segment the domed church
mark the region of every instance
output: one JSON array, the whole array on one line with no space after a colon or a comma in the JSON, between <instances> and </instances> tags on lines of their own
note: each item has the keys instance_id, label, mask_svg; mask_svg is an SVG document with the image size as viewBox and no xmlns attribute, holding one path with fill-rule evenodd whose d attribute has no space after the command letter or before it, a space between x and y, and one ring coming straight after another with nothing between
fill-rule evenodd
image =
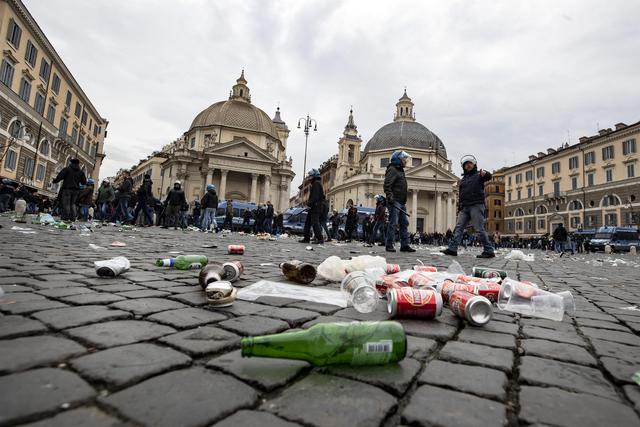
<instances>
[{"instance_id":1,"label":"domed church","mask_svg":"<svg viewBox=\"0 0 640 427\"><path fill-rule=\"evenodd\" d=\"M337 160L326 163L323 171L326 175L326 166L330 165L335 168L331 181L327 186L327 196L333 209L341 209L350 203L370 207L375 206L374 195L383 193L383 186L386 168L394 150L403 150L410 154L412 158L405 169L409 192L407 203L407 209L410 216L410 231L441 232L454 228L456 219L457 186L459 179L451 172L451 162L447 157L446 149L439 137L415 119L414 104L405 91L396 104L396 111L393 121L380 128L367 143L361 152L361 140L351 111L342 136L338 142L339 149Z\"/></svg>"},{"instance_id":2,"label":"domed church","mask_svg":"<svg viewBox=\"0 0 640 427\"><path fill-rule=\"evenodd\" d=\"M227 100L216 102L198 114L182 137L162 151L167 154L167 160L162 163L162 188L165 196L175 180L181 180L189 203L203 195L208 184L215 184L220 200L233 200L263 203L270 199L276 210L288 209L290 184L294 176L291 159L287 159L286 152L289 129L281 117L279 106L272 120L264 111L252 104L251 94L243 70L232 89Z\"/></svg>"}]
</instances>

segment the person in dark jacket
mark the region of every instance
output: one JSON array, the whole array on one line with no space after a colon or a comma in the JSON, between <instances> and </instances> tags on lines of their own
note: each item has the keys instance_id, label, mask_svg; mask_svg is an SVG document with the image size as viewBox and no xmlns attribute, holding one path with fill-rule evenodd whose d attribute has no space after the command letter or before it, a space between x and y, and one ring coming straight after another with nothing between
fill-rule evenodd
<instances>
[{"instance_id":1,"label":"person in dark jacket","mask_svg":"<svg viewBox=\"0 0 640 427\"><path fill-rule=\"evenodd\" d=\"M252 211L248 208L244 210L243 215L243 221L242 228L245 233L251 232L250 231L250 221L253 217Z\"/></svg>"},{"instance_id":2,"label":"person in dark jacket","mask_svg":"<svg viewBox=\"0 0 640 427\"><path fill-rule=\"evenodd\" d=\"M386 211L385 198L381 195L375 195L376 207L374 217L374 223L372 231L369 237L369 243L374 244L376 240L378 232L382 232L381 241L384 242L384 230Z\"/></svg>"},{"instance_id":3,"label":"person in dark jacket","mask_svg":"<svg viewBox=\"0 0 640 427\"><path fill-rule=\"evenodd\" d=\"M94 185L94 181L92 179L88 179L87 184L80 192L78 199L78 203L80 207L80 216L83 221L87 221L89 216L89 209L93 202Z\"/></svg>"},{"instance_id":4,"label":"person in dark jacket","mask_svg":"<svg viewBox=\"0 0 640 427\"><path fill-rule=\"evenodd\" d=\"M552 236L555 243L556 241L556 251L559 252L561 257L563 256L566 246L568 234L566 229L561 222L553 232Z\"/></svg>"},{"instance_id":5,"label":"person in dark jacket","mask_svg":"<svg viewBox=\"0 0 640 427\"><path fill-rule=\"evenodd\" d=\"M274 214L274 208L271 202L267 200L265 212L265 217L263 223L263 229L265 233L269 233L270 234L272 233L272 229Z\"/></svg>"},{"instance_id":6,"label":"person in dark jacket","mask_svg":"<svg viewBox=\"0 0 640 427\"><path fill-rule=\"evenodd\" d=\"M227 203L225 211L225 219L223 224L223 228L227 228L231 231L233 227L233 200L228 200Z\"/></svg>"},{"instance_id":7,"label":"person in dark jacket","mask_svg":"<svg viewBox=\"0 0 640 427\"><path fill-rule=\"evenodd\" d=\"M121 184L118 188L116 198L118 203L117 208L117 213L116 217L123 223L126 223L134 219L130 213L128 209L129 203L132 195L133 185L133 181L128 171L124 171L123 174L124 178Z\"/></svg>"},{"instance_id":8,"label":"person in dark jacket","mask_svg":"<svg viewBox=\"0 0 640 427\"><path fill-rule=\"evenodd\" d=\"M352 205L348 205L347 213L345 223L345 240L350 243L353 237L353 233L357 230L357 221L358 217L357 212L357 208ZM357 231L356 234L357 236Z\"/></svg>"},{"instance_id":9,"label":"person in dark jacket","mask_svg":"<svg viewBox=\"0 0 640 427\"><path fill-rule=\"evenodd\" d=\"M262 204L258 204L254 215L255 221L254 226L255 230L254 231L256 234L265 232L264 231L264 223L265 215L266 211Z\"/></svg>"},{"instance_id":10,"label":"person in dark jacket","mask_svg":"<svg viewBox=\"0 0 640 427\"><path fill-rule=\"evenodd\" d=\"M217 226L215 217L219 201L216 191L215 185L211 184L207 184L207 191L201 201L201 207L203 211L203 217L201 223L201 230L205 232L211 231L208 229L213 225L215 230L216 226Z\"/></svg>"},{"instance_id":11,"label":"person in dark jacket","mask_svg":"<svg viewBox=\"0 0 640 427\"><path fill-rule=\"evenodd\" d=\"M80 185L85 185L87 181L85 174L80 168L78 159L72 158L68 167L63 168L52 182L55 184L62 181L61 190L60 192L62 204L62 220L73 221L76 219L76 204L80 189Z\"/></svg>"},{"instance_id":12,"label":"person in dark jacket","mask_svg":"<svg viewBox=\"0 0 640 427\"><path fill-rule=\"evenodd\" d=\"M99 216L100 220L105 221L109 218L109 212L111 203L115 200L115 192L109 181L105 178L98 190L97 197L95 202L99 212Z\"/></svg>"},{"instance_id":13,"label":"person in dark jacket","mask_svg":"<svg viewBox=\"0 0 640 427\"><path fill-rule=\"evenodd\" d=\"M11 200L14 195L14 188L8 184L8 180L3 180L0 184L0 213L4 212L10 209Z\"/></svg>"},{"instance_id":14,"label":"person in dark jacket","mask_svg":"<svg viewBox=\"0 0 640 427\"><path fill-rule=\"evenodd\" d=\"M405 176L404 169L410 157L409 154L403 151L395 151L392 155L385 174L384 186L383 186L389 211L389 223L387 228L386 245L387 252L396 252L394 247L396 226L399 226L400 236L400 252L416 252L410 245L408 230L409 221L406 211L407 189L407 181Z\"/></svg>"},{"instance_id":15,"label":"person in dark jacket","mask_svg":"<svg viewBox=\"0 0 640 427\"><path fill-rule=\"evenodd\" d=\"M322 231L320 224L320 215L322 211L322 205L325 197L321 182L321 176L319 170L313 168L308 173L308 178L311 182L311 186L308 200L307 201L308 211L307 218L305 222L304 233L303 239L298 241L301 243L308 243L311 241L310 236L312 227L314 233L315 239L313 243L322 244L324 243Z\"/></svg>"},{"instance_id":16,"label":"person in dark jacket","mask_svg":"<svg viewBox=\"0 0 640 427\"><path fill-rule=\"evenodd\" d=\"M275 229L274 233L277 234L282 234L284 231L284 224L283 226L284 217L282 212L277 212L274 219L274 229Z\"/></svg>"},{"instance_id":17,"label":"person in dark jacket","mask_svg":"<svg viewBox=\"0 0 640 427\"><path fill-rule=\"evenodd\" d=\"M332 241L332 236L329 231L327 223L328 221L329 205L329 201L325 198L323 201L322 206L322 210L320 214L320 224L322 228L325 232L327 236L326 242L327 241L329 242Z\"/></svg>"},{"instance_id":18,"label":"person in dark jacket","mask_svg":"<svg viewBox=\"0 0 640 427\"><path fill-rule=\"evenodd\" d=\"M459 212L458 221L453 233L453 237L449 242L448 248L441 252L447 255L457 256L457 249L460 244L467 226L470 222L477 233L479 233L481 242L483 246L483 253L477 256L479 258L491 258L495 257L494 248L484 228L485 218L485 194L484 187L485 183L491 179L491 174L483 169L478 171L476 157L467 155L461 158L461 163L463 170L463 177L459 185L459 195L458 208Z\"/></svg>"},{"instance_id":19,"label":"person in dark jacket","mask_svg":"<svg viewBox=\"0 0 640 427\"><path fill-rule=\"evenodd\" d=\"M164 203L165 205L165 210L166 220L164 228L173 227L177 229L180 222L180 213L182 206L186 205L188 206L184 192L181 188L181 181L175 181L174 188L170 190Z\"/></svg>"},{"instance_id":20,"label":"person in dark jacket","mask_svg":"<svg viewBox=\"0 0 640 427\"><path fill-rule=\"evenodd\" d=\"M142 183L137 191L137 204L133 215L134 217L134 221L137 221L139 215L142 210L145 219L146 217L147 226L153 226L153 216L152 216L149 208L148 203L154 199L153 194L152 187L153 183L149 174L144 174Z\"/></svg>"},{"instance_id":21,"label":"person in dark jacket","mask_svg":"<svg viewBox=\"0 0 640 427\"><path fill-rule=\"evenodd\" d=\"M338 240L339 236L338 234L339 226L341 222L341 217L337 210L333 210L332 215L330 218L331 224L331 235L332 239L334 239Z\"/></svg>"}]
</instances>

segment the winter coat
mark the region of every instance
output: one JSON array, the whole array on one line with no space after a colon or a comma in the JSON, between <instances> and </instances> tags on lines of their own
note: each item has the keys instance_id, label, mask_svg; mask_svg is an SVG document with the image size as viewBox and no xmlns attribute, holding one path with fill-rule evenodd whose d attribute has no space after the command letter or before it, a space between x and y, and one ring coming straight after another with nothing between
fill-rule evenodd
<instances>
[{"instance_id":1,"label":"winter coat","mask_svg":"<svg viewBox=\"0 0 640 427\"><path fill-rule=\"evenodd\" d=\"M470 172L465 171L459 185L459 200L458 205L459 209L485 203L485 197L484 184L492 178L491 174L485 171L485 175L482 177L475 166Z\"/></svg>"},{"instance_id":2,"label":"winter coat","mask_svg":"<svg viewBox=\"0 0 640 427\"><path fill-rule=\"evenodd\" d=\"M272 204L268 204L266 210L265 219L273 219L274 215L274 209Z\"/></svg>"},{"instance_id":3,"label":"winter coat","mask_svg":"<svg viewBox=\"0 0 640 427\"><path fill-rule=\"evenodd\" d=\"M215 190L210 190L205 193L205 194L201 201L202 208L205 209L210 208L217 209L219 201L217 194Z\"/></svg>"},{"instance_id":4,"label":"winter coat","mask_svg":"<svg viewBox=\"0 0 640 427\"><path fill-rule=\"evenodd\" d=\"M62 181L61 190L80 190L80 184L85 185L87 181L86 177L84 173L78 165L72 163L68 166L62 169L53 181L54 184Z\"/></svg>"},{"instance_id":5,"label":"winter coat","mask_svg":"<svg viewBox=\"0 0 640 427\"><path fill-rule=\"evenodd\" d=\"M137 196L139 202L144 200L145 202L149 202L153 200L152 181L149 179L145 179L140 186L137 191Z\"/></svg>"},{"instance_id":6,"label":"winter coat","mask_svg":"<svg viewBox=\"0 0 640 427\"><path fill-rule=\"evenodd\" d=\"M346 221L346 226L349 227L353 227L356 225L358 216L357 215L357 210L355 207L351 207L348 211Z\"/></svg>"},{"instance_id":7,"label":"winter coat","mask_svg":"<svg viewBox=\"0 0 640 427\"><path fill-rule=\"evenodd\" d=\"M96 199L96 203L104 203L109 202L109 203L115 200L115 192L112 186L110 185L107 186L101 185L98 190L97 198Z\"/></svg>"},{"instance_id":8,"label":"winter coat","mask_svg":"<svg viewBox=\"0 0 640 427\"><path fill-rule=\"evenodd\" d=\"M319 178L314 178L311 187L309 197L307 204L311 211L319 213L322 211L322 202L325 198L323 188Z\"/></svg>"},{"instance_id":9,"label":"winter coat","mask_svg":"<svg viewBox=\"0 0 640 427\"><path fill-rule=\"evenodd\" d=\"M118 193L117 198L120 199L130 199L132 195L133 185L133 180L129 177L124 179L124 180L118 189Z\"/></svg>"},{"instance_id":10,"label":"winter coat","mask_svg":"<svg viewBox=\"0 0 640 427\"><path fill-rule=\"evenodd\" d=\"M568 235L566 228L562 227L558 227L554 230L553 235L553 239L556 241L563 242L567 241Z\"/></svg>"},{"instance_id":11,"label":"winter coat","mask_svg":"<svg viewBox=\"0 0 640 427\"><path fill-rule=\"evenodd\" d=\"M336 214L331 216L331 222L332 226L339 226L341 222L341 218L339 214Z\"/></svg>"},{"instance_id":12,"label":"winter coat","mask_svg":"<svg viewBox=\"0 0 640 427\"><path fill-rule=\"evenodd\" d=\"M375 220L378 221L383 221L385 220L386 210L384 203L380 202L378 202L376 206L375 213Z\"/></svg>"},{"instance_id":13,"label":"winter coat","mask_svg":"<svg viewBox=\"0 0 640 427\"><path fill-rule=\"evenodd\" d=\"M172 188L169 192L165 201L165 204L173 206L181 206L188 205L186 201L185 192L181 189L177 190Z\"/></svg>"},{"instance_id":14,"label":"winter coat","mask_svg":"<svg viewBox=\"0 0 640 427\"><path fill-rule=\"evenodd\" d=\"M79 205L92 205L93 187L87 187L82 190L81 191L78 197L77 201Z\"/></svg>"},{"instance_id":15,"label":"winter coat","mask_svg":"<svg viewBox=\"0 0 640 427\"><path fill-rule=\"evenodd\" d=\"M384 184L383 186L386 197L390 206L395 201L401 205L405 205L407 200L407 181L405 176L404 169L401 165L397 165L389 164L386 170Z\"/></svg>"},{"instance_id":16,"label":"winter coat","mask_svg":"<svg viewBox=\"0 0 640 427\"><path fill-rule=\"evenodd\" d=\"M329 210L329 201L325 198L322 203L322 209L320 214L320 218L321 222L327 222Z\"/></svg>"}]
</instances>

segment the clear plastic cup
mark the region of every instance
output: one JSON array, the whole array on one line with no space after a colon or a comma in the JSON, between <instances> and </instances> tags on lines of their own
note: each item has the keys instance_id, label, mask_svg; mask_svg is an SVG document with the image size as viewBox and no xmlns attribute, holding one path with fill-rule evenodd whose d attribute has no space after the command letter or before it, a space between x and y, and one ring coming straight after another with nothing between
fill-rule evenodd
<instances>
[{"instance_id":1,"label":"clear plastic cup","mask_svg":"<svg viewBox=\"0 0 640 427\"><path fill-rule=\"evenodd\" d=\"M374 311L378 303L379 295L375 287L375 281L368 275L361 271L355 271L347 275L341 283L341 291L346 295L347 299L356 310L361 313L369 313Z\"/></svg>"},{"instance_id":2,"label":"clear plastic cup","mask_svg":"<svg viewBox=\"0 0 640 427\"><path fill-rule=\"evenodd\" d=\"M498 298L497 306L502 310L529 316L548 319L556 321L562 321L565 311L568 315L572 315L575 311L575 303L571 292L567 291L559 293L553 293L540 289L535 284L519 282L514 280L504 280Z\"/></svg>"}]
</instances>

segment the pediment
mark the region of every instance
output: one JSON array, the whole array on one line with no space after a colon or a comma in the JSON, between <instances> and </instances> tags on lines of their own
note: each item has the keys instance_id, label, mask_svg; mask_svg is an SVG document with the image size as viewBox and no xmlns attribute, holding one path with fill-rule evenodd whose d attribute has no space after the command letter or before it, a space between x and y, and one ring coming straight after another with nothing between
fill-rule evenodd
<instances>
[{"instance_id":1,"label":"pediment","mask_svg":"<svg viewBox=\"0 0 640 427\"><path fill-rule=\"evenodd\" d=\"M460 179L452 173L442 168L443 167L436 168L436 165L432 162L427 162L419 166L405 169L405 174L407 178L433 178L437 171L438 180L458 181Z\"/></svg>"},{"instance_id":2,"label":"pediment","mask_svg":"<svg viewBox=\"0 0 640 427\"><path fill-rule=\"evenodd\" d=\"M249 140L243 138L239 138L232 141L218 144L206 150L207 153L234 158L245 158L248 160L257 161L277 162L276 158Z\"/></svg>"}]
</instances>

